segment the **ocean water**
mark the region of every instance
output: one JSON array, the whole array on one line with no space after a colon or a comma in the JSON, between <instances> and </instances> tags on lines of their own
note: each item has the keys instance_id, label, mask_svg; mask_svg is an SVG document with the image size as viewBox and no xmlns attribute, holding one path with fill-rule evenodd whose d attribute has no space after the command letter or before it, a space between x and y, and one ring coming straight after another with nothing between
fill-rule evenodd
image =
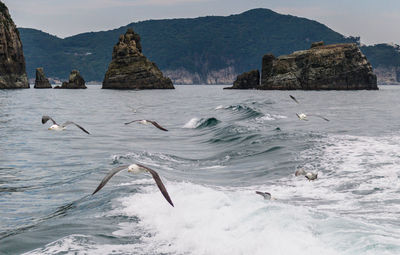
<instances>
[{"instance_id":1,"label":"ocean water","mask_svg":"<svg viewBox=\"0 0 400 255\"><path fill-rule=\"evenodd\" d=\"M222 90L222 86L176 86L176 90L130 91L101 90L99 86L89 86L88 90L0 90L0 254L247 254L400 254L400 86L381 86L379 91L246 91ZM151 177L145 174L135 175L122 170L98 194L90 195L107 172L121 164L140 163L158 171L175 205L171 207L164 199ZM66 120L74 121L90 131L90 136L71 125L61 132L47 130L51 123L41 124L41 115L49 115L62 124ZM124 125L127 121L142 118L153 119L170 131L164 132L152 127L135 123ZM318 173L318 179L312 182L293 174L299 167ZM325 116L329 122L312 115L307 122L298 119L295 114L302 112ZM266 201L254 191L269 191L275 199ZM290 99L290 93L300 101L299 105Z\"/></svg>"}]
</instances>

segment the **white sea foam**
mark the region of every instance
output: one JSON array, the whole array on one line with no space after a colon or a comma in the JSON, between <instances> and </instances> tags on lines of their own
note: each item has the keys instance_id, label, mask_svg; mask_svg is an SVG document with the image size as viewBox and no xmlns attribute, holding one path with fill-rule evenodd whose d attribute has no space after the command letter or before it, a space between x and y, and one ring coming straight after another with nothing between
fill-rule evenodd
<instances>
[{"instance_id":1,"label":"white sea foam","mask_svg":"<svg viewBox=\"0 0 400 255\"><path fill-rule=\"evenodd\" d=\"M286 116L266 113L266 114L263 115L265 116L257 117L255 120L258 122L263 123L265 121L270 121L280 119L284 119L288 117Z\"/></svg>"},{"instance_id":2,"label":"white sea foam","mask_svg":"<svg viewBox=\"0 0 400 255\"><path fill-rule=\"evenodd\" d=\"M193 118L187 122L183 127L183 128L187 128L190 129L197 128L200 124L200 120L202 119L198 118Z\"/></svg>"},{"instance_id":3,"label":"white sea foam","mask_svg":"<svg viewBox=\"0 0 400 255\"><path fill-rule=\"evenodd\" d=\"M151 179L135 180L134 183L140 187L139 193L128 196L124 195L113 201L113 209L108 212L101 212L101 217L113 216L138 217L139 221L121 222L113 235L118 238L141 236L140 239L129 244L109 244L95 243L90 236L67 236L29 254L51 254L78 251L78 254L249 254L338 254L348 255L400 254L400 233L397 227L389 224L381 224L380 219L396 222L400 213L399 203L385 201L398 199L399 190L400 158L397 154L400 150L400 136L384 137L331 136L317 141L317 146L300 153L300 160L306 162L304 166L307 170L319 171L319 179L310 183L303 177L287 176L267 185L238 188L225 188L178 182L164 182L176 207L171 207L165 200ZM255 194L254 190L269 191L278 200L268 201Z\"/></svg>"},{"instance_id":4,"label":"white sea foam","mask_svg":"<svg viewBox=\"0 0 400 255\"><path fill-rule=\"evenodd\" d=\"M113 209L108 212L101 212L101 217L112 217L116 216L139 217L139 221L120 222L117 230L112 233L116 238L129 238L133 236L140 236L139 240L135 239L129 244L111 244L95 243L94 238L87 236L74 235L63 238L28 254L53 254L67 252L81 254L224 254L305 254L309 255L316 254L396 254L397 234L389 231L383 226L374 225L314 209L305 200L303 205L295 205L283 195L278 194L278 188L257 187L270 192L279 200L269 201L255 194L253 188L226 188L205 186L191 183L165 182L166 186L175 205L171 207L165 200L155 185L141 186L139 192L130 196L125 195L113 201ZM312 186L318 182L303 182L302 184ZM392 253L385 248L393 246ZM143 184L141 180L136 184Z\"/></svg>"},{"instance_id":5,"label":"white sea foam","mask_svg":"<svg viewBox=\"0 0 400 255\"><path fill-rule=\"evenodd\" d=\"M266 201L262 199L252 191L234 191L222 190L189 183L180 183L167 186L175 205L174 209L168 205L155 187L150 186L145 188L146 192L119 199L121 205L110 213L138 217L142 220L137 223L124 222L120 224L120 230L113 232L117 236L129 236L139 228L151 234L142 236L142 245L148 247L153 246L157 253L186 254L264 254L268 253L277 254L340 254L332 248L327 247L317 233L319 228L314 228L310 214L307 209L297 208L276 202Z\"/></svg>"}]
</instances>

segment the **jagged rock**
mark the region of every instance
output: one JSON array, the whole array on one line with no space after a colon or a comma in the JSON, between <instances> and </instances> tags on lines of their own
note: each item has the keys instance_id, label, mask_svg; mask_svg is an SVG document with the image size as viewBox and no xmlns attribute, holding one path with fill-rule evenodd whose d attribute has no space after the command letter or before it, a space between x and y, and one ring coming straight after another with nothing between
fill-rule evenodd
<instances>
[{"instance_id":1,"label":"jagged rock","mask_svg":"<svg viewBox=\"0 0 400 255\"><path fill-rule=\"evenodd\" d=\"M234 81L234 82L232 87L223 88L226 89L255 89L259 86L260 82L260 74L258 70L251 70L253 71L246 72L236 77L238 78Z\"/></svg>"},{"instance_id":2,"label":"jagged rock","mask_svg":"<svg viewBox=\"0 0 400 255\"><path fill-rule=\"evenodd\" d=\"M312 43L310 48L314 48L317 47L325 45L324 44L324 42L322 41L318 41L320 42L314 42Z\"/></svg>"},{"instance_id":3,"label":"jagged rock","mask_svg":"<svg viewBox=\"0 0 400 255\"><path fill-rule=\"evenodd\" d=\"M44 72L43 68L36 68L36 76L34 88L52 88L52 87L49 81L46 77L44 73Z\"/></svg>"},{"instance_id":4,"label":"jagged rock","mask_svg":"<svg viewBox=\"0 0 400 255\"><path fill-rule=\"evenodd\" d=\"M19 33L11 17L5 4L0 1L0 89L8 89L25 88L29 88L28 78L27 77L25 68L25 61L22 48L22 42L21 44Z\"/></svg>"},{"instance_id":5,"label":"jagged rock","mask_svg":"<svg viewBox=\"0 0 400 255\"><path fill-rule=\"evenodd\" d=\"M63 82L61 86L56 86L55 89L84 89L88 88L85 85L85 81L79 73L79 71L77 70L72 70L69 77L69 81L67 82Z\"/></svg>"},{"instance_id":6,"label":"jagged rock","mask_svg":"<svg viewBox=\"0 0 400 255\"><path fill-rule=\"evenodd\" d=\"M295 52L289 55L282 56L275 58L270 54L264 55L263 60L261 85L257 88L267 90L275 89L280 90L292 90L296 89L305 90L341 90L378 89L376 76L373 72L371 65L356 44L342 44L324 45L320 42L313 44L311 49Z\"/></svg>"},{"instance_id":7,"label":"jagged rock","mask_svg":"<svg viewBox=\"0 0 400 255\"><path fill-rule=\"evenodd\" d=\"M127 32L119 37L119 42L114 47L112 56L112 60L105 75L102 88L105 89L139 89L137 90L146 89L175 89L170 79L164 76L155 63L148 60L142 53L142 48L140 42L140 36L131 29L128 29Z\"/></svg>"}]
</instances>

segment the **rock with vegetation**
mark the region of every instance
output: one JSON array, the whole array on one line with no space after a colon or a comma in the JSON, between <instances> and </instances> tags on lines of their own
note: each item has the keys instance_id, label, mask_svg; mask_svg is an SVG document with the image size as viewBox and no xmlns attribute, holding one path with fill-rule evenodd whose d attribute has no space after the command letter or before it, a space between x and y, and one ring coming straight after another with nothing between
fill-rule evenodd
<instances>
[{"instance_id":1,"label":"rock with vegetation","mask_svg":"<svg viewBox=\"0 0 400 255\"><path fill-rule=\"evenodd\" d=\"M258 70L251 70L253 71L246 72L236 77L238 78L234 81L234 82L232 87L223 88L226 89L255 89L259 86L260 82L260 74Z\"/></svg>"},{"instance_id":2,"label":"rock with vegetation","mask_svg":"<svg viewBox=\"0 0 400 255\"><path fill-rule=\"evenodd\" d=\"M61 86L57 86L54 88L67 89L84 89L88 88L85 85L85 81L81 75L80 74L78 70L72 70L69 77L69 81L67 82L63 82Z\"/></svg>"},{"instance_id":3,"label":"rock with vegetation","mask_svg":"<svg viewBox=\"0 0 400 255\"><path fill-rule=\"evenodd\" d=\"M267 90L293 90L297 89L302 90L356 90L365 89L374 90L378 89L376 76L373 72L371 65L355 43L344 44L323 45L323 43L319 42L313 44L310 50L297 51L289 55L286 55L275 58L270 54L265 55L263 58L262 74L261 85L257 88Z\"/></svg>"},{"instance_id":4,"label":"rock with vegetation","mask_svg":"<svg viewBox=\"0 0 400 255\"><path fill-rule=\"evenodd\" d=\"M10 15L8 9L5 4L0 1L0 89L8 89L29 88L29 85L25 67L25 61L23 53L22 44L20 38L19 33L16 26L12 20Z\"/></svg>"},{"instance_id":5,"label":"rock with vegetation","mask_svg":"<svg viewBox=\"0 0 400 255\"><path fill-rule=\"evenodd\" d=\"M112 56L112 60L105 75L102 88L105 89L133 89L137 90L148 89L174 89L172 82L169 78L165 77L156 65L156 64L150 61L143 55L140 40L140 36L133 31L133 29L128 29L127 32L119 37L119 42L114 47Z\"/></svg>"},{"instance_id":6,"label":"rock with vegetation","mask_svg":"<svg viewBox=\"0 0 400 255\"><path fill-rule=\"evenodd\" d=\"M31 71L29 75L34 76L34 68L44 65L47 77L64 78L65 69L78 68L87 81L100 81L104 79L104 74L110 61L110 55L119 35L125 33L128 27L132 27L136 33L140 34L144 55L156 63L164 75L172 79L173 84L232 84L238 75L249 70L259 69L260 60L266 52L270 52L277 56L308 48L311 42L323 40L327 43L346 43L355 42L360 38L346 37L315 21L288 15L283 15L267 9L254 9L238 14L226 16L210 16L198 18L182 19L150 20L137 22L112 30L80 34L62 39L37 30L25 28L20 29L27 61L27 70Z\"/></svg>"},{"instance_id":7,"label":"rock with vegetation","mask_svg":"<svg viewBox=\"0 0 400 255\"><path fill-rule=\"evenodd\" d=\"M52 87L49 81L46 77L44 73L44 72L43 68L36 68L36 76L34 88L52 88Z\"/></svg>"}]
</instances>

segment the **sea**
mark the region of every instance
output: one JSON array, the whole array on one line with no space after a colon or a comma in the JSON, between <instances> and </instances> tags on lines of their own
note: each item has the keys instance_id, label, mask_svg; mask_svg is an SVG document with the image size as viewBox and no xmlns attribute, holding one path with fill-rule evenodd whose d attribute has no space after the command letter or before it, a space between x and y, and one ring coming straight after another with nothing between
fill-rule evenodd
<instances>
[{"instance_id":1,"label":"sea","mask_svg":"<svg viewBox=\"0 0 400 255\"><path fill-rule=\"evenodd\" d=\"M223 90L223 86L176 86L175 90L122 91L102 89L94 84L85 90L28 89L20 90L0 90L0 254L86 254L207 255L300 254L349 255L362 254L375 255L400 254L400 86L380 86L378 91L283 91ZM164 198L150 175L122 171L113 177L101 191L91 195L104 176L115 167L136 163L142 164L158 172L175 206L171 206ZM51 123L41 124L42 115L49 115L57 122L73 121L89 131L90 136L71 124L63 131L47 130ZM154 120L169 131L162 131L151 125L123 124L136 119ZM311 181L293 174L301 168L318 174L318 179ZM269 192L273 199L267 201L255 191ZM296 113L308 113L308 121L298 120ZM294 96L300 104L295 103L288 95Z\"/></svg>"}]
</instances>

